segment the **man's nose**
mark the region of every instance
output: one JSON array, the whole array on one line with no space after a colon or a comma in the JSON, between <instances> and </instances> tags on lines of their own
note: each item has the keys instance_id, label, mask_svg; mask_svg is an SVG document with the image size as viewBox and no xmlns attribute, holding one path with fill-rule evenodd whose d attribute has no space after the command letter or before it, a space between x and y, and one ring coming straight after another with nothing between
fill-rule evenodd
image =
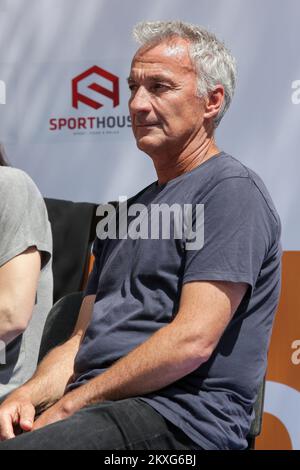
<instances>
[{"instance_id":1,"label":"man's nose","mask_svg":"<svg viewBox=\"0 0 300 470\"><path fill-rule=\"evenodd\" d=\"M130 98L129 103L129 107L131 112L147 112L151 111L151 102L150 97L147 91L144 87L139 87L135 92L133 96Z\"/></svg>"}]
</instances>

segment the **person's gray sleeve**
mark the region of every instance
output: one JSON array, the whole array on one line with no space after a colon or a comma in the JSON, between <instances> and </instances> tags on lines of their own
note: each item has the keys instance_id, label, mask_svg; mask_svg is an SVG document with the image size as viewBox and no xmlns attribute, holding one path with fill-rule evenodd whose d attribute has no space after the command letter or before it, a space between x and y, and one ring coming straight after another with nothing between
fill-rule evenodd
<instances>
[{"instance_id":1,"label":"person's gray sleeve","mask_svg":"<svg viewBox=\"0 0 300 470\"><path fill-rule=\"evenodd\" d=\"M184 275L183 279L184 283L198 280L243 282L248 284L253 288L258 277L263 262L276 236L277 227L276 222L259 190L249 178L236 177L223 180L211 190L204 200L204 219L204 244L200 250L187 250L186 255Z\"/></svg>"},{"instance_id":2,"label":"person's gray sleeve","mask_svg":"<svg viewBox=\"0 0 300 470\"><path fill-rule=\"evenodd\" d=\"M0 229L1 233L0 248L0 266L1 266L23 252L30 247L34 246L41 252L42 270L50 260L52 253L52 240L51 227L48 218L47 210L42 196L36 186L28 175L22 171L17 169L5 168L1 176L0 201Z\"/></svg>"}]
</instances>

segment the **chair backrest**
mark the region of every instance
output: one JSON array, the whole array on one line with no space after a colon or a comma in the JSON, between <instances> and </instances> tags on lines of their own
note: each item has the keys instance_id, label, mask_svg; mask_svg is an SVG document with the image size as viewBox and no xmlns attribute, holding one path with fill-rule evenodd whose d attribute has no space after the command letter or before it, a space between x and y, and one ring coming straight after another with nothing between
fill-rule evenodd
<instances>
[{"instance_id":1,"label":"chair backrest","mask_svg":"<svg viewBox=\"0 0 300 470\"><path fill-rule=\"evenodd\" d=\"M76 292L67 295L55 303L55 304L49 312L42 336L38 360L41 361L49 351L60 344L64 343L71 335L76 324L83 297L83 292Z\"/></svg>"},{"instance_id":2,"label":"chair backrest","mask_svg":"<svg viewBox=\"0 0 300 470\"><path fill-rule=\"evenodd\" d=\"M66 295L66 294L82 290L85 277L85 272L88 264L91 245L95 237L95 225L97 204L87 203L76 203L69 201L55 199L45 198L45 200L52 229L53 241L53 266L54 288L54 302Z\"/></svg>"},{"instance_id":3,"label":"chair backrest","mask_svg":"<svg viewBox=\"0 0 300 470\"><path fill-rule=\"evenodd\" d=\"M265 377L260 386L257 397L254 407L255 417L251 425L250 431L247 437L248 445L248 450L254 450L255 446L255 440L257 436L261 433L262 427L263 410L264 406L265 384Z\"/></svg>"}]
</instances>

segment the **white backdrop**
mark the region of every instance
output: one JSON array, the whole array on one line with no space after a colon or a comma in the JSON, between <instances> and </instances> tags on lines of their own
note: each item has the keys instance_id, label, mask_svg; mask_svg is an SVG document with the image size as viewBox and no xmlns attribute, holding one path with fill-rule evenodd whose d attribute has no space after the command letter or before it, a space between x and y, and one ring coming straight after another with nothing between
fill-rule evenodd
<instances>
[{"instance_id":1,"label":"white backdrop","mask_svg":"<svg viewBox=\"0 0 300 470\"><path fill-rule=\"evenodd\" d=\"M129 95L126 83L131 59L136 47L131 37L132 26L142 20L177 19L200 24L216 33L232 51L238 62L238 83L234 100L217 133L217 141L220 148L230 153L259 173L269 189L280 214L283 225L283 246L285 250L300 250L300 226L299 215L300 189L299 185L300 163L299 153L300 93L300 63L299 56L300 34L300 0L150 0L16 0L0 0L0 139L5 145L10 162L28 172L36 182L44 196L79 201L104 202L117 199L120 194L130 196L155 179L151 160L136 149L127 118L128 114L127 103ZM92 82L112 91L112 82L94 73L79 83L78 91L104 106L97 109L80 102L77 109L72 104L72 79L94 66L100 67L119 79L120 95L119 105L114 106L112 99L87 88ZM53 129L59 123L69 122L70 127L84 123L87 129ZM266 393L266 405L270 405L270 394Z\"/></svg>"}]
</instances>

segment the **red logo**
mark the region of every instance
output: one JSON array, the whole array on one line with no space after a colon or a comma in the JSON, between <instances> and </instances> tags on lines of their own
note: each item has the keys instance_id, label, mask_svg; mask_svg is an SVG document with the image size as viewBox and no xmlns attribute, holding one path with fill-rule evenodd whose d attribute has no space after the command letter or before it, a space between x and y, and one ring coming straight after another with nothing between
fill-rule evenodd
<instances>
[{"instance_id":1,"label":"red logo","mask_svg":"<svg viewBox=\"0 0 300 470\"><path fill-rule=\"evenodd\" d=\"M93 66L73 79L72 82L72 106L78 110L79 101L95 109L102 108L103 104L94 100L78 91L78 85L81 81L94 73L112 82L112 91L94 82L89 85L88 88L99 93L100 94L109 98L113 101L113 106L115 107L119 105L119 78L107 71L97 66Z\"/></svg>"}]
</instances>

